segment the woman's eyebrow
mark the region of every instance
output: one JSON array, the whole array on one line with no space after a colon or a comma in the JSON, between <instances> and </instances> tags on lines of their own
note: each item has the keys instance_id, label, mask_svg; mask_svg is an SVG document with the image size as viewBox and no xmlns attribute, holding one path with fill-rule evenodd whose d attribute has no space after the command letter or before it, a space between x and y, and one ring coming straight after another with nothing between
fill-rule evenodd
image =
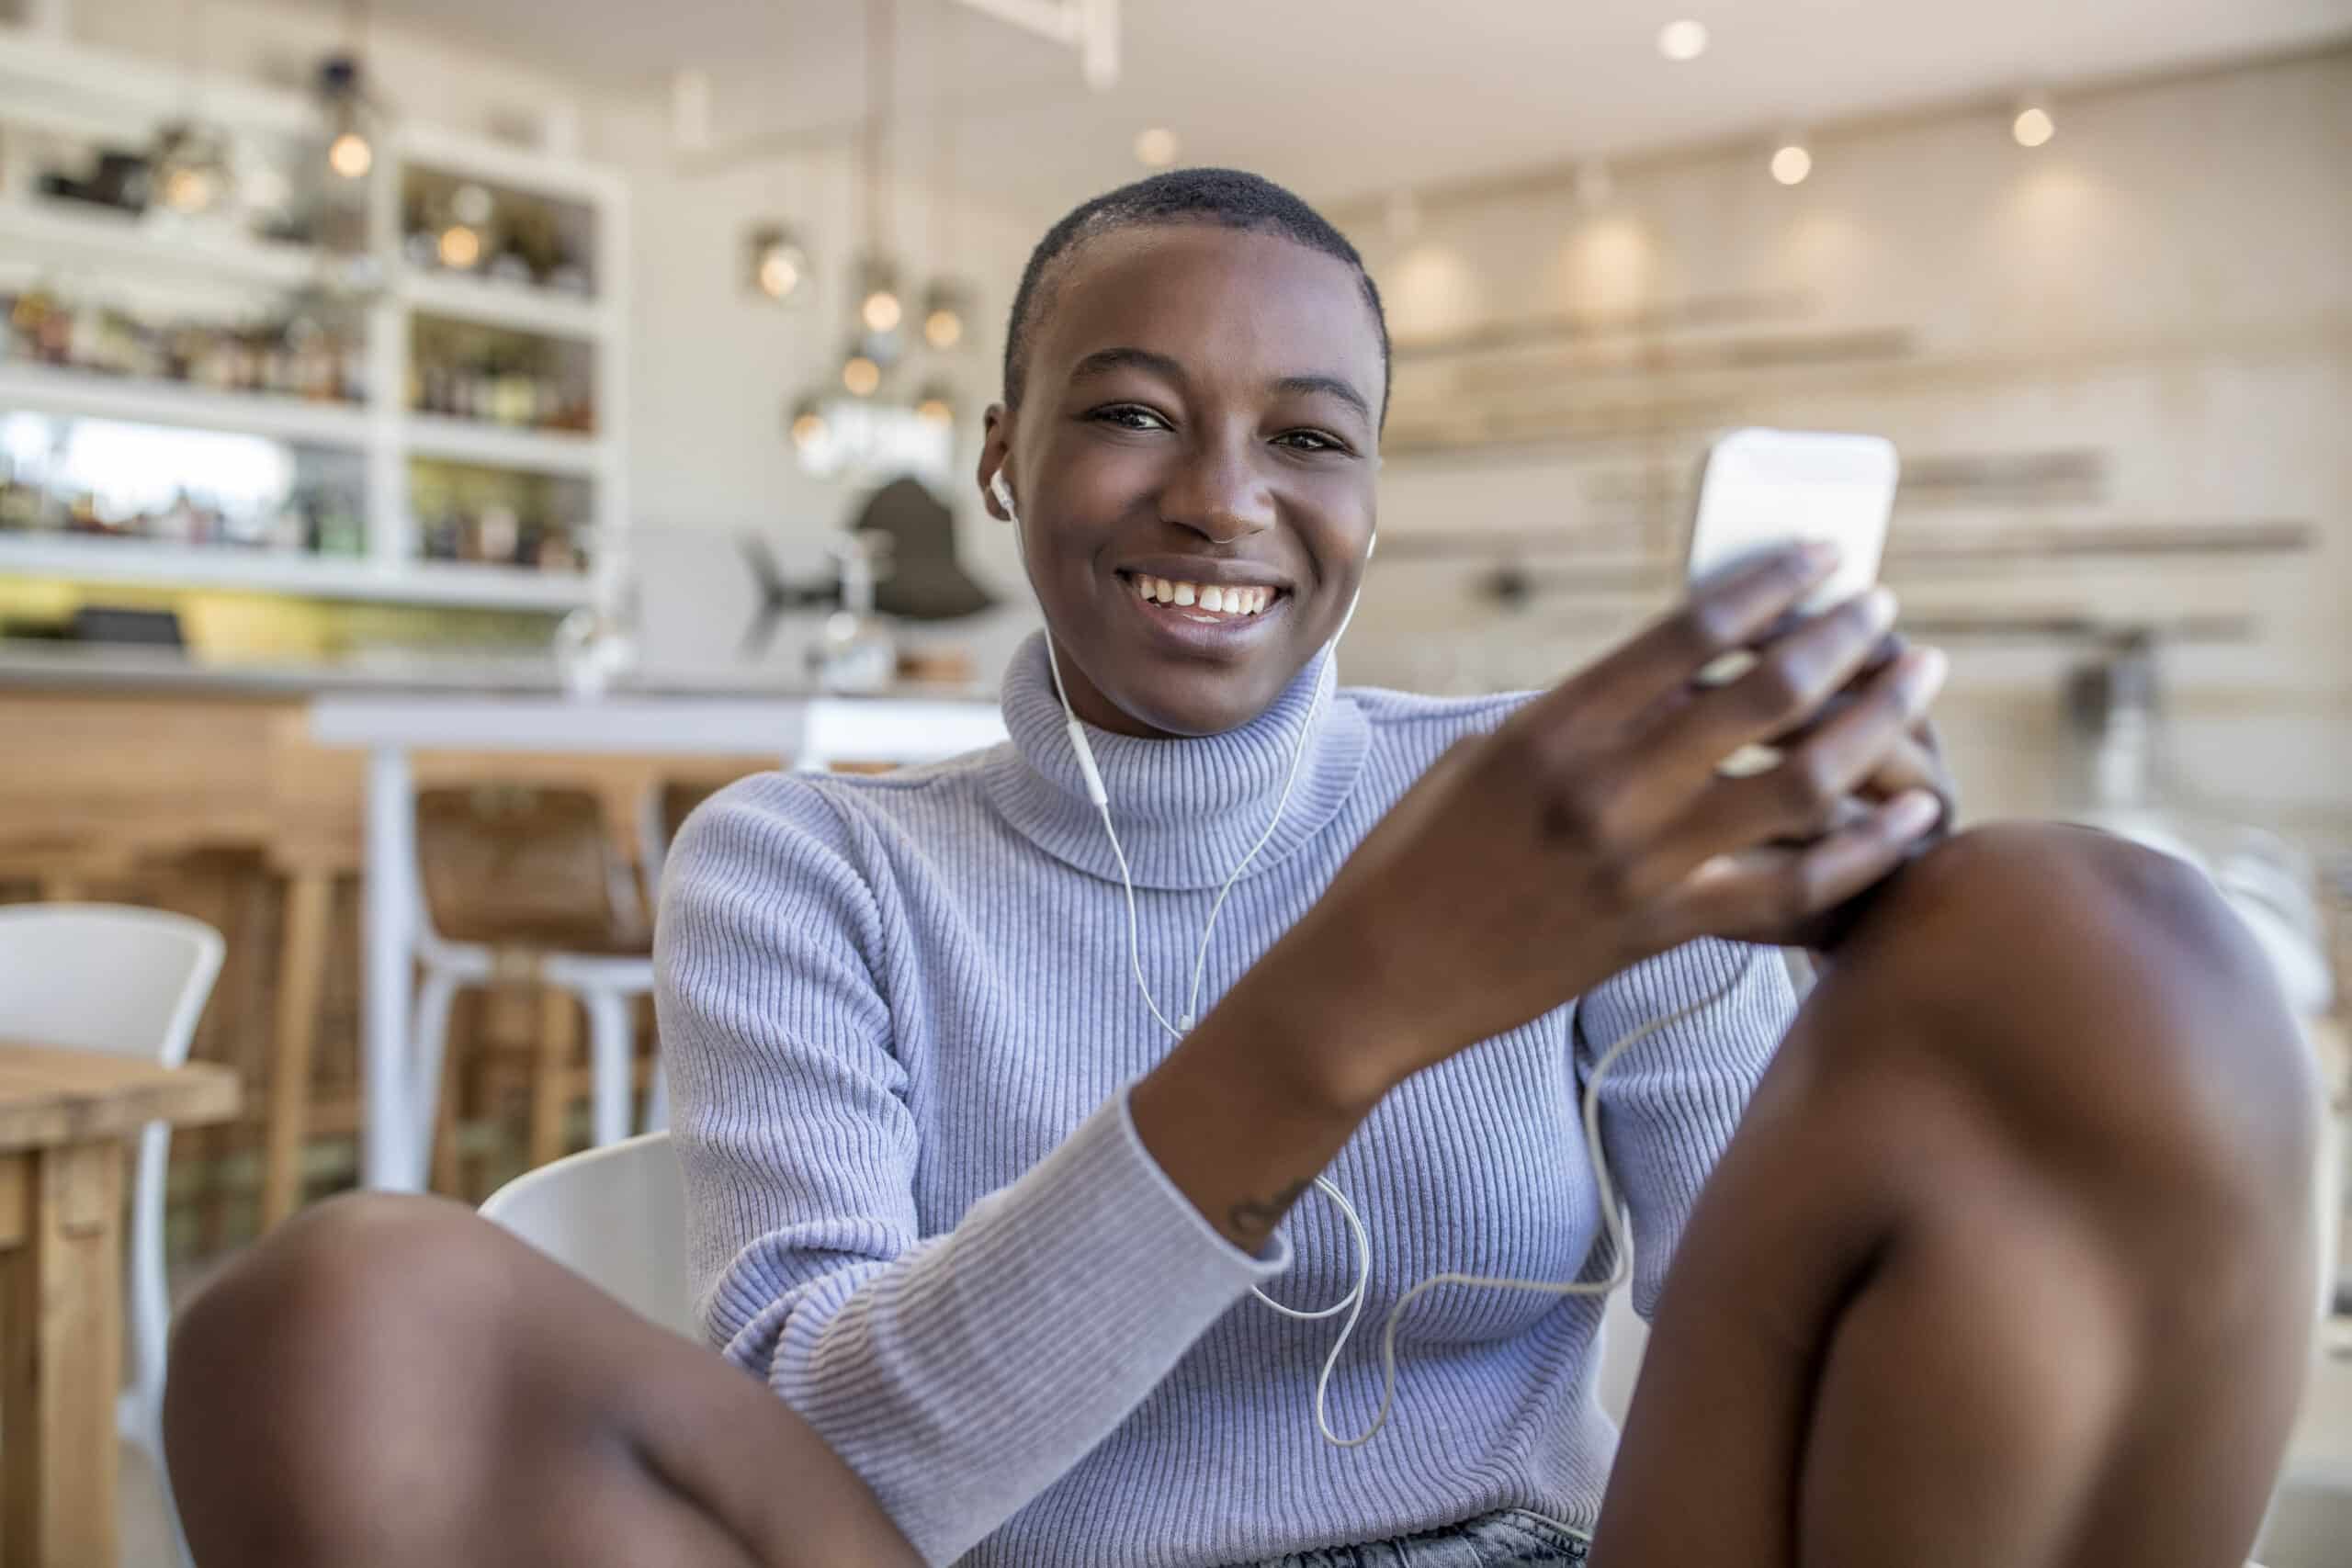
<instances>
[{"instance_id":1,"label":"woman's eyebrow","mask_svg":"<svg viewBox=\"0 0 2352 1568\"><path fill-rule=\"evenodd\" d=\"M1172 357L1139 348L1122 346L1100 350L1088 355L1075 364L1069 378L1073 382L1123 369L1139 369L1181 383L1186 379L1182 366Z\"/></svg>"},{"instance_id":2,"label":"woman's eyebrow","mask_svg":"<svg viewBox=\"0 0 2352 1568\"><path fill-rule=\"evenodd\" d=\"M1309 374L1281 378L1271 384L1271 389L1279 394L1293 395L1329 394L1345 402L1368 422L1373 418L1368 400L1350 382L1340 377L1323 374Z\"/></svg>"}]
</instances>

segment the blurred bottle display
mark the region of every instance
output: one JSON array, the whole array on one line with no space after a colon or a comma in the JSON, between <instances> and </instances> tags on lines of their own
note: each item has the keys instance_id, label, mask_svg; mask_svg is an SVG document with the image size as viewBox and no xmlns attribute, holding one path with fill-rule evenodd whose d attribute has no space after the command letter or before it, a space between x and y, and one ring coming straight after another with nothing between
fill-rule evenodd
<instances>
[{"instance_id":1,"label":"blurred bottle display","mask_svg":"<svg viewBox=\"0 0 2352 1568\"><path fill-rule=\"evenodd\" d=\"M421 458L411 461L408 490L421 558L513 566L561 573L576 573L586 569L591 522L591 490L582 480Z\"/></svg>"},{"instance_id":2,"label":"blurred bottle display","mask_svg":"<svg viewBox=\"0 0 2352 1568\"><path fill-rule=\"evenodd\" d=\"M583 344L419 316L414 326L407 388L409 405L419 412L519 428L589 434L596 427L592 354Z\"/></svg>"},{"instance_id":3,"label":"blurred bottle display","mask_svg":"<svg viewBox=\"0 0 2352 1568\"><path fill-rule=\"evenodd\" d=\"M407 169L401 197L401 254L413 268L476 276L517 288L534 288L575 297L593 295L594 280L588 261L594 220L585 208L532 194L461 179L427 168Z\"/></svg>"},{"instance_id":4,"label":"blurred bottle display","mask_svg":"<svg viewBox=\"0 0 2352 1568\"><path fill-rule=\"evenodd\" d=\"M0 450L0 535L72 536L294 555L356 557L365 553L367 541L359 476L348 465L298 453L288 484L227 496L192 486L157 487L144 502L128 502L104 496L71 477L70 465L20 451ZM49 446L51 456L70 449L70 422L58 422ZM145 427L116 426L117 431L136 431Z\"/></svg>"},{"instance_id":5,"label":"blurred bottle display","mask_svg":"<svg viewBox=\"0 0 2352 1568\"><path fill-rule=\"evenodd\" d=\"M0 313L6 330L0 336L0 363L30 363L155 381L175 382L217 390L273 395L356 405L366 401L366 354L360 331L334 312L294 310L269 318L232 322L183 319L166 321L141 316L89 296L42 286L19 293L0 292Z\"/></svg>"}]
</instances>

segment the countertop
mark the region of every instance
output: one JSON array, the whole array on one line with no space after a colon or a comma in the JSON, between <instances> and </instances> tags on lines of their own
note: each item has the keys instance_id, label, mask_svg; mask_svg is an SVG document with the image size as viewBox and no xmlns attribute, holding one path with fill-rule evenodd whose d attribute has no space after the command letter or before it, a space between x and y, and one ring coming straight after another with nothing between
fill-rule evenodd
<instances>
[{"instance_id":1,"label":"countertop","mask_svg":"<svg viewBox=\"0 0 2352 1568\"><path fill-rule=\"evenodd\" d=\"M536 655L379 653L319 663L210 663L172 649L0 638L0 690L165 694L282 700L328 693L552 696L566 691L553 660ZM786 679L776 667L717 667L648 670L614 682L609 694L636 697L804 697L819 694L813 686ZM906 683L878 695L993 702L995 690L979 684Z\"/></svg>"}]
</instances>

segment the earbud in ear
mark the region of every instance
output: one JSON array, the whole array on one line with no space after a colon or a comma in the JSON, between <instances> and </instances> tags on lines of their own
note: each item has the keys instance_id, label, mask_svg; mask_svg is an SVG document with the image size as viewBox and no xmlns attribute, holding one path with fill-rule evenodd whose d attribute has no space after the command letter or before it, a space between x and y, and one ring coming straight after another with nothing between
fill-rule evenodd
<instances>
[{"instance_id":1,"label":"earbud in ear","mask_svg":"<svg viewBox=\"0 0 2352 1568\"><path fill-rule=\"evenodd\" d=\"M1012 490L1001 468L989 479L989 491L1009 518L1018 517Z\"/></svg>"},{"instance_id":2,"label":"earbud in ear","mask_svg":"<svg viewBox=\"0 0 2352 1568\"><path fill-rule=\"evenodd\" d=\"M1367 564L1371 561L1376 549L1377 538L1376 528L1370 536L1368 540L1365 558Z\"/></svg>"}]
</instances>

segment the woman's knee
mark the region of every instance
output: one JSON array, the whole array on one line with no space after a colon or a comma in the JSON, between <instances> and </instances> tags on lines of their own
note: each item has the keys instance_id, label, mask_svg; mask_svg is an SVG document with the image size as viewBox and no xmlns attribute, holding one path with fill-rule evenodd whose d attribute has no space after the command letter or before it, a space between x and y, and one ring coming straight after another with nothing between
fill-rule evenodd
<instances>
[{"instance_id":1,"label":"woman's knee","mask_svg":"<svg viewBox=\"0 0 2352 1568\"><path fill-rule=\"evenodd\" d=\"M463 1417L489 1395L503 1336L495 1257L479 1221L457 1206L431 1200L354 1194L305 1211L227 1269L183 1310L175 1326L165 1409L166 1451L188 1535L203 1561L327 1561L349 1543L345 1531L383 1527L385 1497L438 1495L447 1480L467 1473L467 1447L480 1427Z\"/></svg>"},{"instance_id":2,"label":"woman's knee","mask_svg":"<svg viewBox=\"0 0 2352 1568\"><path fill-rule=\"evenodd\" d=\"M1962 834L1921 858L1874 908L1832 968L1820 1002L1847 1015L1837 1032L1853 1050L1907 1049L1933 1055L2023 1146L2056 1168L2101 1173L2148 1203L2214 1199L2237 1220L2248 1204L2273 1213L2300 1208L2310 1177L2314 1090L2307 1050L2254 941L2201 873L2181 862L2093 829L2018 823Z\"/></svg>"}]
</instances>

